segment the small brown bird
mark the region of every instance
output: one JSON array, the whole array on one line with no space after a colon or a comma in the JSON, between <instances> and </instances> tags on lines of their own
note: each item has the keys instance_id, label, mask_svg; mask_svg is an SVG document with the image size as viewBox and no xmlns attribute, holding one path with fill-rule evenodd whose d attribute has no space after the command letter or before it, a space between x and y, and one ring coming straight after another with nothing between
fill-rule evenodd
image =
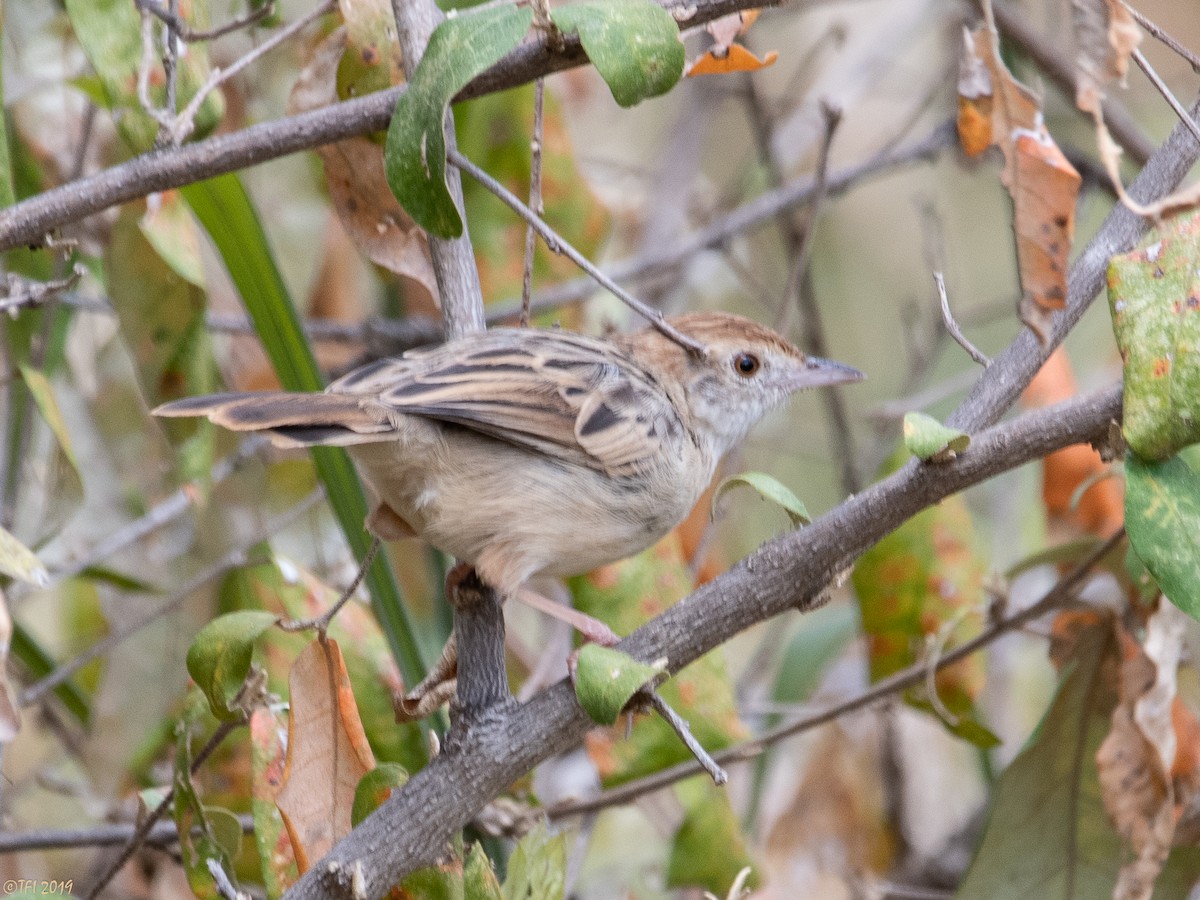
<instances>
[{"instance_id":1,"label":"small brown bird","mask_svg":"<svg viewBox=\"0 0 1200 900\"><path fill-rule=\"evenodd\" d=\"M276 392L218 394L164 404L154 414L171 417L202 416L234 431L264 431L281 447L344 446L363 472L376 500L367 527L384 540L418 535L438 549L474 566L482 579L507 598L533 575L570 576L633 555L657 541L684 518L712 479L720 457L738 443L761 417L798 389L862 380L863 374L847 365L805 355L774 332L747 319L723 313L697 313L670 320L676 329L707 348L703 355L693 354L651 327L605 340L557 330L495 329L364 366L339 379L320 394Z\"/></svg>"}]
</instances>

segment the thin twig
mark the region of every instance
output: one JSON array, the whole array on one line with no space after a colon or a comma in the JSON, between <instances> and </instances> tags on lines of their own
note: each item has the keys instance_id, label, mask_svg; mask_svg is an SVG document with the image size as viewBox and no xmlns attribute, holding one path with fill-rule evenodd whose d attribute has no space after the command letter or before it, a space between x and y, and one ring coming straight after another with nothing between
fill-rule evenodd
<instances>
[{"instance_id":1,"label":"thin twig","mask_svg":"<svg viewBox=\"0 0 1200 900\"><path fill-rule=\"evenodd\" d=\"M56 298L59 294L71 290L81 279L87 270L81 263L76 263L73 267L71 274L65 277L44 282L32 281L10 272L6 274L6 295L0 298L0 314L14 315L23 307L38 306Z\"/></svg>"},{"instance_id":2,"label":"thin twig","mask_svg":"<svg viewBox=\"0 0 1200 900\"><path fill-rule=\"evenodd\" d=\"M541 187L541 176L544 130L544 79L538 78L535 83L533 137L531 143L531 164L529 208L539 215L544 215ZM532 282L536 236L533 226L529 224L526 231L522 285L520 327L528 327L530 322ZM536 9L544 7L543 3L534 5Z\"/></svg>"},{"instance_id":3,"label":"thin twig","mask_svg":"<svg viewBox=\"0 0 1200 900\"><path fill-rule=\"evenodd\" d=\"M280 622L279 626L283 631L296 632L315 628L323 638L331 621L358 589L375 559L381 547L380 538L372 536L372 541L362 561L354 578L345 589L337 601L323 615L303 620L288 619Z\"/></svg>"},{"instance_id":4,"label":"thin twig","mask_svg":"<svg viewBox=\"0 0 1200 900\"><path fill-rule=\"evenodd\" d=\"M213 880L218 895L226 900L250 900L250 895L236 888L220 861L215 857L210 857L205 860L208 871Z\"/></svg>"},{"instance_id":5,"label":"thin twig","mask_svg":"<svg viewBox=\"0 0 1200 900\"><path fill-rule=\"evenodd\" d=\"M201 496L197 485L191 484L180 488L143 515L104 537L82 556L54 571L51 576L51 585L58 584L115 555L122 550L137 543L149 534L176 519L193 506ZM234 451L214 464L207 482L209 488L221 484L268 443L265 437L251 436L242 442Z\"/></svg>"},{"instance_id":6,"label":"thin twig","mask_svg":"<svg viewBox=\"0 0 1200 900\"><path fill-rule=\"evenodd\" d=\"M447 159L454 165L472 176L534 228L543 239L551 251L566 256L600 284L645 318L663 334L681 346L698 355L705 355L705 346L681 333L669 324L661 312L650 307L627 292L601 271L518 198L487 173L457 151L450 151Z\"/></svg>"},{"instance_id":7,"label":"thin twig","mask_svg":"<svg viewBox=\"0 0 1200 900\"><path fill-rule=\"evenodd\" d=\"M1200 142L1200 126L1183 105L1182 105L1139 49L1134 49L1132 56L1139 67L1165 99L1179 118Z\"/></svg>"},{"instance_id":8,"label":"thin twig","mask_svg":"<svg viewBox=\"0 0 1200 900\"><path fill-rule=\"evenodd\" d=\"M211 92L259 58L294 36L314 21L336 8L336 0L327 0L291 24L281 29L226 68L214 67L205 82L174 121L172 125L172 136L176 144L180 143L194 131L194 119L200 106Z\"/></svg>"},{"instance_id":9,"label":"thin twig","mask_svg":"<svg viewBox=\"0 0 1200 900\"><path fill-rule=\"evenodd\" d=\"M872 688L850 699L769 730L757 738L714 754L715 762L726 764L752 759L775 743L869 706L924 681L931 667L924 661L899 671L876 683ZM1123 527L1100 545L1038 600L1021 612L990 626L978 636L941 656L936 662L936 669L943 669L965 658L1010 632L1020 628L1070 600L1094 567L1120 543L1125 533ZM554 820L624 804L703 771L697 762L687 762L590 797L566 800L546 807L547 819Z\"/></svg>"},{"instance_id":10,"label":"thin twig","mask_svg":"<svg viewBox=\"0 0 1200 900\"><path fill-rule=\"evenodd\" d=\"M1144 30L1169 48L1189 63L1195 73L1200 74L1200 57L1147 17L1137 9L1122 0L1122 4Z\"/></svg>"},{"instance_id":11,"label":"thin twig","mask_svg":"<svg viewBox=\"0 0 1200 900\"><path fill-rule=\"evenodd\" d=\"M249 27L273 14L275 10L275 0L270 0L240 17L235 18L219 26L205 30L197 30L175 13L164 8L154 0L135 0L139 10L154 15L173 30L178 38L187 43L193 43L211 41L237 30Z\"/></svg>"},{"instance_id":12,"label":"thin twig","mask_svg":"<svg viewBox=\"0 0 1200 900\"><path fill-rule=\"evenodd\" d=\"M986 369L991 365L991 360L974 346L966 337L955 320L949 305L948 297L943 273L937 270L933 275L939 296L942 319L948 332L952 337L974 361Z\"/></svg>"},{"instance_id":13,"label":"thin twig","mask_svg":"<svg viewBox=\"0 0 1200 900\"><path fill-rule=\"evenodd\" d=\"M0 832L0 854L37 850L114 846L126 843L132 838L138 826L131 823L101 823L89 827L65 829L33 829L17 832L12 831ZM179 840L178 826L174 821L159 821L149 830L142 844L156 846L163 846L175 843ZM248 814L237 816L243 833L252 833L254 829L253 817ZM199 834L198 826L194 826L193 833Z\"/></svg>"},{"instance_id":14,"label":"thin twig","mask_svg":"<svg viewBox=\"0 0 1200 900\"><path fill-rule=\"evenodd\" d=\"M166 812L173 802L175 794L175 789L173 783L158 805L140 823L119 855L99 877L85 896L85 900L94 900L133 855L142 845L152 828ZM221 723L206 743L196 755L188 769L193 775L235 728L244 723L239 721L230 721Z\"/></svg>"},{"instance_id":15,"label":"thin twig","mask_svg":"<svg viewBox=\"0 0 1200 900\"><path fill-rule=\"evenodd\" d=\"M692 733L689 725L661 696L654 688L646 688L639 692L669 725L695 758L698 767L709 774L715 784L722 785L728 781L728 775L697 740Z\"/></svg>"},{"instance_id":16,"label":"thin twig","mask_svg":"<svg viewBox=\"0 0 1200 900\"><path fill-rule=\"evenodd\" d=\"M820 105L824 127L814 174L815 185L804 225L798 229L790 219L786 220L787 231L791 236L793 263L790 276L780 306L777 329L783 330L790 297L795 296L802 315L802 330L811 332L816 341L824 345L824 337L815 303L799 289L804 274L808 271L816 223L828 191L830 149L842 116L841 109L823 100ZM817 355L824 355L825 351L813 347L806 349Z\"/></svg>"},{"instance_id":17,"label":"thin twig","mask_svg":"<svg viewBox=\"0 0 1200 900\"><path fill-rule=\"evenodd\" d=\"M166 601L142 617L116 630L27 688L21 695L20 704L25 707L37 703L49 692L67 680L93 660L105 654L131 636L177 607L203 585L246 562L248 557L246 548L239 547L231 551L196 575ZM316 504L323 496L323 491L318 489L257 534L247 545L254 546L268 539Z\"/></svg>"}]
</instances>

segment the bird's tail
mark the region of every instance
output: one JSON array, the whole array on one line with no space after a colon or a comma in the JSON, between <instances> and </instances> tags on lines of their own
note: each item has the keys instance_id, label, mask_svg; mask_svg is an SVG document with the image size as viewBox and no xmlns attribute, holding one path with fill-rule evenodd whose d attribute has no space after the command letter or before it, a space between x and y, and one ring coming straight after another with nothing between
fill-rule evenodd
<instances>
[{"instance_id":1,"label":"bird's tail","mask_svg":"<svg viewBox=\"0 0 1200 900\"><path fill-rule=\"evenodd\" d=\"M165 417L206 417L214 423L231 430L265 432L274 444L282 447L343 446L387 440L394 427L387 418L362 398L344 394L285 392L224 393L183 399L164 404L152 411L154 415Z\"/></svg>"}]
</instances>

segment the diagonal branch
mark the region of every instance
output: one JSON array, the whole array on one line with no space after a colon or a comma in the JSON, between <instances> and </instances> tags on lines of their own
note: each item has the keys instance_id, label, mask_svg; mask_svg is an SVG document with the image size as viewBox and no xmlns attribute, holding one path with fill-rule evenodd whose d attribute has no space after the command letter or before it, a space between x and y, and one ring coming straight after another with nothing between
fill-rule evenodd
<instances>
[{"instance_id":1,"label":"diagonal branch","mask_svg":"<svg viewBox=\"0 0 1200 900\"><path fill-rule=\"evenodd\" d=\"M948 465L928 466L914 462L848 500L809 527L778 538L623 641L619 649L643 660L667 657L673 672L750 626L791 609L807 609L831 579L870 546L917 512L971 485L1074 443L1105 439L1111 421L1120 416L1121 388L1113 388L1028 414L976 434L970 451ZM452 752L443 753L338 845L288 892L289 899L348 896L361 887L367 896L379 896L404 873L436 859L451 836L485 803L540 762L577 744L591 725L566 684L559 683L527 703L470 731ZM1129 248L1146 230L1146 223L1119 206L1113 210L1071 271L1067 308L1055 317L1048 348L1024 329L984 374L951 420L961 427L976 429L996 420L1010 407L1045 358L1082 315L1100 289L1108 257ZM1180 124L1152 157L1131 189L1139 197L1158 196L1178 183L1200 155L1200 146Z\"/></svg>"},{"instance_id":2,"label":"diagonal branch","mask_svg":"<svg viewBox=\"0 0 1200 900\"><path fill-rule=\"evenodd\" d=\"M949 465L930 466L915 462L852 498L810 526L775 539L732 569L624 640L617 648L642 660L666 658L674 672L747 627L793 609L806 609L833 577L861 552L918 511L970 486L1068 445L1102 438L1120 411L1120 386L1028 414L977 434L969 451ZM359 872L367 896L379 896L404 873L435 860L449 839L487 801L540 762L577 744L592 725L564 681L509 713L469 732L452 752L444 752L303 877L286 896L290 899L350 896L349 884L341 885L341 873Z\"/></svg>"},{"instance_id":3,"label":"diagonal branch","mask_svg":"<svg viewBox=\"0 0 1200 900\"><path fill-rule=\"evenodd\" d=\"M0 251L42 242L44 235L112 206L156 192L186 185L293 153L386 129L402 87L331 105L320 109L248 127L232 134L220 135L182 147L152 152L85 178L57 187L0 211ZM455 97L456 102L515 87L549 74L586 64L587 58L576 36L561 35L557 44L540 35L515 50L468 85ZM764 5L760 0L659 0L666 9L685 27L699 26L728 13Z\"/></svg>"}]
</instances>

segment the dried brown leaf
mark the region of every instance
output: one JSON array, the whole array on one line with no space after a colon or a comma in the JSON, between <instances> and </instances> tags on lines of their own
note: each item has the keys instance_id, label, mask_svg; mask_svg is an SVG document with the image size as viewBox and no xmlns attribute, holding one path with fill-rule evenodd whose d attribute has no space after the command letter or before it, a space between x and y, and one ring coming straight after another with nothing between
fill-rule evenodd
<instances>
[{"instance_id":1,"label":"dried brown leaf","mask_svg":"<svg viewBox=\"0 0 1200 900\"><path fill-rule=\"evenodd\" d=\"M283 785L276 798L301 873L351 830L351 813L356 787L362 776L376 765L365 736L340 649L334 640L312 641L298 657L289 676L290 703L287 756Z\"/></svg>"}]
</instances>

